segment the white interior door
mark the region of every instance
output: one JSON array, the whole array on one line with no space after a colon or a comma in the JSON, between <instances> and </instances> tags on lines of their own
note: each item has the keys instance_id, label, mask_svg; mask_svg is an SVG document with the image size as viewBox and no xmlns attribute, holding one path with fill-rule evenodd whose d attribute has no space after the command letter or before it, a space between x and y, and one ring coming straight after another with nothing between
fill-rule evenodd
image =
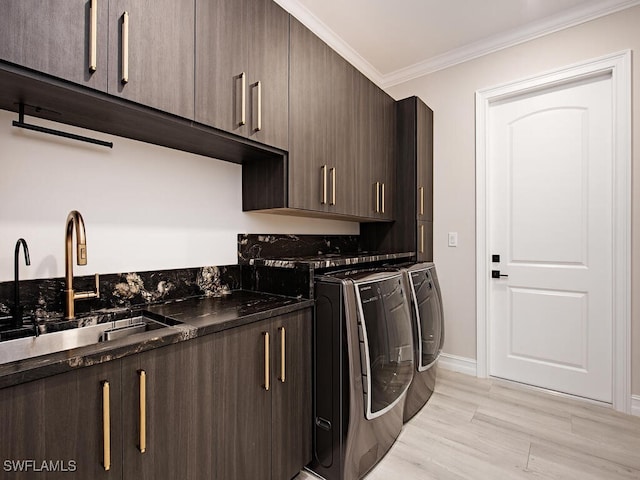
<instances>
[{"instance_id":1,"label":"white interior door","mask_svg":"<svg viewBox=\"0 0 640 480\"><path fill-rule=\"evenodd\" d=\"M612 147L613 113L612 77L609 73L491 103L488 113L487 163L488 171L488 244L491 254L500 255L500 261L491 264L492 269L509 276L490 279L488 305L489 375L612 403L612 296L613 224Z\"/></svg>"}]
</instances>

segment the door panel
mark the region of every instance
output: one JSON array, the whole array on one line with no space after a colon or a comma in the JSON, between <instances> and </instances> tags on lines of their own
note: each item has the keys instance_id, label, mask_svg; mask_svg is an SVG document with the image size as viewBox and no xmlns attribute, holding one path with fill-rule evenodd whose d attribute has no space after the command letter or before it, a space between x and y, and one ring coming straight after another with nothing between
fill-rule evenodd
<instances>
[{"instance_id":1,"label":"door panel","mask_svg":"<svg viewBox=\"0 0 640 480\"><path fill-rule=\"evenodd\" d=\"M612 169L612 130L611 77L607 75L575 83L531 93L491 105L489 113L490 131L489 146L490 238L491 254L501 254L501 261L492 267L508 277L492 278L490 286L490 374L538 386L607 402L612 401Z\"/></svg>"},{"instance_id":2,"label":"door panel","mask_svg":"<svg viewBox=\"0 0 640 480\"><path fill-rule=\"evenodd\" d=\"M195 5L193 0L145 0L141 1L123 0L109 0L109 60L108 93L186 118L193 119L194 107L194 31ZM128 68L129 76L127 84L122 82L122 68L123 64L122 47L122 18L125 11L129 13L128 44Z\"/></svg>"},{"instance_id":3,"label":"door panel","mask_svg":"<svg viewBox=\"0 0 640 480\"><path fill-rule=\"evenodd\" d=\"M107 42L108 0L97 0L96 69L93 73L89 71L90 25L90 0L51 0L47 1L25 0L7 0L2 2L2 14L0 18L0 59L14 63L102 91L107 91Z\"/></svg>"}]
</instances>

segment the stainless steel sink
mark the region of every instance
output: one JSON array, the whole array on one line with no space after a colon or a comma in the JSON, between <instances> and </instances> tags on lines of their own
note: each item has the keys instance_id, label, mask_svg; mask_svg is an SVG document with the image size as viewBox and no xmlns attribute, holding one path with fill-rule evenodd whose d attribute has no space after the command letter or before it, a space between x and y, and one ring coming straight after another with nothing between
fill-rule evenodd
<instances>
[{"instance_id":1,"label":"stainless steel sink","mask_svg":"<svg viewBox=\"0 0 640 480\"><path fill-rule=\"evenodd\" d=\"M43 334L37 337L33 336L0 342L0 364L72 349L93 344L100 342L113 340L141 332L167 327L168 326L145 316L139 316L116 321L55 332Z\"/></svg>"}]
</instances>

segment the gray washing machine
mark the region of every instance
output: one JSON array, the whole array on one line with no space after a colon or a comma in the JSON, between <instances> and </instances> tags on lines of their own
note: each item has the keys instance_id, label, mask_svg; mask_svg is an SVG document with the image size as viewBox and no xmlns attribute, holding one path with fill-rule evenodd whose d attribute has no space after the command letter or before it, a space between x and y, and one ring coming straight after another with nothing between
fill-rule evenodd
<instances>
[{"instance_id":1,"label":"gray washing machine","mask_svg":"<svg viewBox=\"0 0 640 480\"><path fill-rule=\"evenodd\" d=\"M405 396L415 372L410 304L404 274L398 270L374 269L365 271L349 271L317 276L315 281L314 356L314 375L313 460L306 468L327 480L355 480L363 477L387 452L402 429Z\"/></svg>"},{"instance_id":2,"label":"gray washing machine","mask_svg":"<svg viewBox=\"0 0 640 480\"><path fill-rule=\"evenodd\" d=\"M406 278L411 298L411 307L415 357L415 370L413 379L407 392L404 413L404 423L412 418L428 401L434 390L436 378L436 363L442 351L444 340L444 319L442 301L435 265L431 262L407 264L400 266Z\"/></svg>"}]
</instances>

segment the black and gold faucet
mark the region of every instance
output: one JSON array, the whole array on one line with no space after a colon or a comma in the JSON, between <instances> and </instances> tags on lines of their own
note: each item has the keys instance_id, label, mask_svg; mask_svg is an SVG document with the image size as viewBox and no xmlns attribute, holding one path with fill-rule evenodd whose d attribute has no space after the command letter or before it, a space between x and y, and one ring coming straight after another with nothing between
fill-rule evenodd
<instances>
[{"instance_id":1,"label":"black and gold faucet","mask_svg":"<svg viewBox=\"0 0 640 480\"><path fill-rule=\"evenodd\" d=\"M85 225L81 215L78 211L74 210L68 214L66 225L65 250L65 288L64 292L65 308L65 314L64 318L68 320L75 318L75 300L87 299L100 297L99 286L99 274L95 273L95 291L91 292L74 292L73 287L73 232L75 226L76 236L76 256L77 264L82 266L87 264L86 240Z\"/></svg>"},{"instance_id":2,"label":"black and gold faucet","mask_svg":"<svg viewBox=\"0 0 640 480\"><path fill-rule=\"evenodd\" d=\"M20 247L22 244L25 259L25 263L28 267L31 264L28 246L26 242L22 237L16 241L14 256L14 302L12 314L11 328L21 328L23 325L23 321L22 308L20 303L19 282L19 255Z\"/></svg>"}]
</instances>

